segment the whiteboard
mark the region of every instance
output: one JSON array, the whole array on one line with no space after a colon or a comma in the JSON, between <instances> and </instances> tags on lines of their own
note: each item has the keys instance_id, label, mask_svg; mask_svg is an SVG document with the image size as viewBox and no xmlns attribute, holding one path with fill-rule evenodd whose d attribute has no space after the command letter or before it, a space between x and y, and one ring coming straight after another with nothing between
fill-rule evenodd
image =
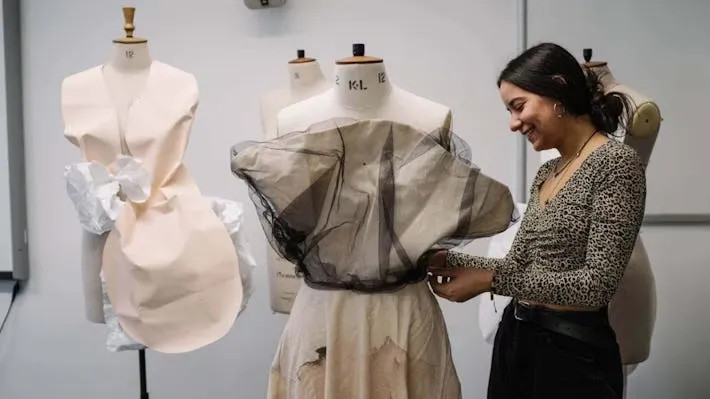
<instances>
[{"instance_id":1,"label":"whiteboard","mask_svg":"<svg viewBox=\"0 0 710 399\"><path fill-rule=\"evenodd\" d=\"M710 213L710 180L707 176L710 169L710 131L708 127L710 80L710 48L707 43L710 33L710 25L706 22L710 13L710 2L668 2L640 0L615 1L611 0L586 1L580 0L536 0L533 7L528 7L528 48L542 41L552 41L565 47L583 62L582 52L584 48L593 48L594 60L607 62L617 80L654 99L660 107L663 123L647 171L648 196L646 214L669 214Z\"/></svg>"},{"instance_id":2,"label":"whiteboard","mask_svg":"<svg viewBox=\"0 0 710 399\"><path fill-rule=\"evenodd\" d=\"M16 279L27 279L29 275L26 236L26 212L25 197L22 89L19 14L19 1L4 1L0 10L0 19L2 23L0 31L0 272L3 278L11 276Z\"/></svg>"}]
</instances>

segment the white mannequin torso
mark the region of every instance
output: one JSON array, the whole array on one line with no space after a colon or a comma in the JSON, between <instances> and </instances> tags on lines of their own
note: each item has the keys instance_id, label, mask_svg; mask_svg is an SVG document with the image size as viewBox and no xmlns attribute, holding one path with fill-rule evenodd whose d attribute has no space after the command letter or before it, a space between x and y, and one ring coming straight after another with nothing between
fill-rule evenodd
<instances>
[{"instance_id":1,"label":"white mannequin torso","mask_svg":"<svg viewBox=\"0 0 710 399\"><path fill-rule=\"evenodd\" d=\"M637 364L646 360L650 353L650 344L655 322L656 306L655 280L647 253L640 236L639 236L624 276L614 298L609 307L610 321L617 335L623 363L627 365ZM629 145L637 151L644 163L648 165L660 128L661 118L659 108L651 99L635 90L616 81L606 63L589 63L588 66L599 76L606 93L616 92L628 95L632 102L633 109L628 131L616 131L616 139Z\"/></svg>"},{"instance_id":2,"label":"white mannequin torso","mask_svg":"<svg viewBox=\"0 0 710 399\"><path fill-rule=\"evenodd\" d=\"M383 62L360 64L337 64L335 70L335 80L332 87L323 93L284 109L278 115L278 133L282 135L293 131L304 130L313 124L333 118L346 118L359 120L368 119L385 119L407 124L421 130L429 132L441 127L450 129L452 116L449 108L408 92L391 83Z\"/></svg>"},{"instance_id":3,"label":"white mannequin torso","mask_svg":"<svg viewBox=\"0 0 710 399\"><path fill-rule=\"evenodd\" d=\"M107 63L103 66L102 71L105 83L117 110L119 127L122 135L125 128L125 121L128 110L141 93L149 76L152 63L147 43L114 43L113 50ZM122 152L127 155L129 151L122 136Z\"/></svg>"},{"instance_id":4,"label":"white mannequin torso","mask_svg":"<svg viewBox=\"0 0 710 399\"><path fill-rule=\"evenodd\" d=\"M287 63L289 75L289 86L270 91L262 98L260 106L262 127L266 140L277 137L277 113L288 106L320 93L328 89L329 85L322 72L318 61L314 59L298 58ZM295 273L295 266L286 260L279 257L271 246L267 246L267 269L270 294L270 305L273 311L281 313L289 313L296 295L302 282Z\"/></svg>"},{"instance_id":5,"label":"white mannequin torso","mask_svg":"<svg viewBox=\"0 0 710 399\"><path fill-rule=\"evenodd\" d=\"M312 96L323 92L329 88L328 82L325 78L320 68L318 61L314 60L313 61L300 63L288 63L289 81L289 86L271 91L262 97L260 106L262 127L266 138L270 139L277 136L277 116L279 111L288 106L296 103Z\"/></svg>"}]
</instances>

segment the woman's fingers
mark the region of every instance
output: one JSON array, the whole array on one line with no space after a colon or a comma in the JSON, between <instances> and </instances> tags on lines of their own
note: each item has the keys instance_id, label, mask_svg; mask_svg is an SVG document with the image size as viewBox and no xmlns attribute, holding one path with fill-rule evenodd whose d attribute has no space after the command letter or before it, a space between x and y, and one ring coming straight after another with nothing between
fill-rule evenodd
<instances>
[{"instance_id":1,"label":"woman's fingers","mask_svg":"<svg viewBox=\"0 0 710 399\"><path fill-rule=\"evenodd\" d=\"M431 276L431 275L427 278L429 279L429 283L432 288L432 291L437 295L445 299L450 300L451 300L447 293L446 286L445 288L446 283L445 282L444 283L436 281L438 280L436 276Z\"/></svg>"},{"instance_id":2,"label":"woman's fingers","mask_svg":"<svg viewBox=\"0 0 710 399\"><path fill-rule=\"evenodd\" d=\"M429 273L436 276L455 277L459 274L460 274L461 270L459 268L445 267L431 267L427 269Z\"/></svg>"},{"instance_id":3,"label":"woman's fingers","mask_svg":"<svg viewBox=\"0 0 710 399\"><path fill-rule=\"evenodd\" d=\"M439 296L454 302L464 302L476 296L485 291L483 287L488 271L474 269L460 268L430 268L428 279L432 287L433 292Z\"/></svg>"},{"instance_id":4,"label":"woman's fingers","mask_svg":"<svg viewBox=\"0 0 710 399\"><path fill-rule=\"evenodd\" d=\"M437 282L439 277L441 278L441 283L445 284L450 282L454 280L455 278L459 276L462 270L457 268L443 267L432 267L428 269L429 275L433 277Z\"/></svg>"}]
</instances>

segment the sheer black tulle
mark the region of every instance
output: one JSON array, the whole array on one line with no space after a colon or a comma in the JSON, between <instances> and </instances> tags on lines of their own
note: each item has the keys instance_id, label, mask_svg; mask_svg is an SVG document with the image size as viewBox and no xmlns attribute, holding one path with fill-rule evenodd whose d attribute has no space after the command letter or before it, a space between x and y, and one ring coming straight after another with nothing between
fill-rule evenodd
<instances>
[{"instance_id":1,"label":"sheer black tulle","mask_svg":"<svg viewBox=\"0 0 710 399\"><path fill-rule=\"evenodd\" d=\"M266 142L243 142L232 147L232 172L247 184L266 236L275 252L294 264L297 272L309 286L324 289L346 289L368 292L391 290L425 279L427 272L419 257L434 248L451 248L479 237L489 236L507 229L517 216L508 187L482 174L471 161L471 151L464 141L448 130L441 129L428 133L391 121L371 121L332 120L313 126L304 132L294 132Z\"/></svg>"}]
</instances>

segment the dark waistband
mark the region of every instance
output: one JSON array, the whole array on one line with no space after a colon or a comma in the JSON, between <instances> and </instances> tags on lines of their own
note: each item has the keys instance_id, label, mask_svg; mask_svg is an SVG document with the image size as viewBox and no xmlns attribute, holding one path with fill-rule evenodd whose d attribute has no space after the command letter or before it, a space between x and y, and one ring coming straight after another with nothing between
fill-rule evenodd
<instances>
[{"instance_id":1,"label":"dark waistband","mask_svg":"<svg viewBox=\"0 0 710 399\"><path fill-rule=\"evenodd\" d=\"M608 319L608 311L606 307L593 311L559 311L539 306L529 305L514 299L512 305L513 316L516 320L535 324L547 330L567 336L595 346L606 348L615 343L615 338L611 331Z\"/></svg>"},{"instance_id":2,"label":"dark waistband","mask_svg":"<svg viewBox=\"0 0 710 399\"><path fill-rule=\"evenodd\" d=\"M365 293L380 293L395 292L400 290L406 286L418 283L426 279L426 272L414 269L398 277L390 276L391 280L366 280L360 279L354 276L349 280L345 281L338 280L328 281L318 281L314 279L309 275L304 275L303 280L305 284L314 289L321 290L347 290Z\"/></svg>"}]
</instances>

